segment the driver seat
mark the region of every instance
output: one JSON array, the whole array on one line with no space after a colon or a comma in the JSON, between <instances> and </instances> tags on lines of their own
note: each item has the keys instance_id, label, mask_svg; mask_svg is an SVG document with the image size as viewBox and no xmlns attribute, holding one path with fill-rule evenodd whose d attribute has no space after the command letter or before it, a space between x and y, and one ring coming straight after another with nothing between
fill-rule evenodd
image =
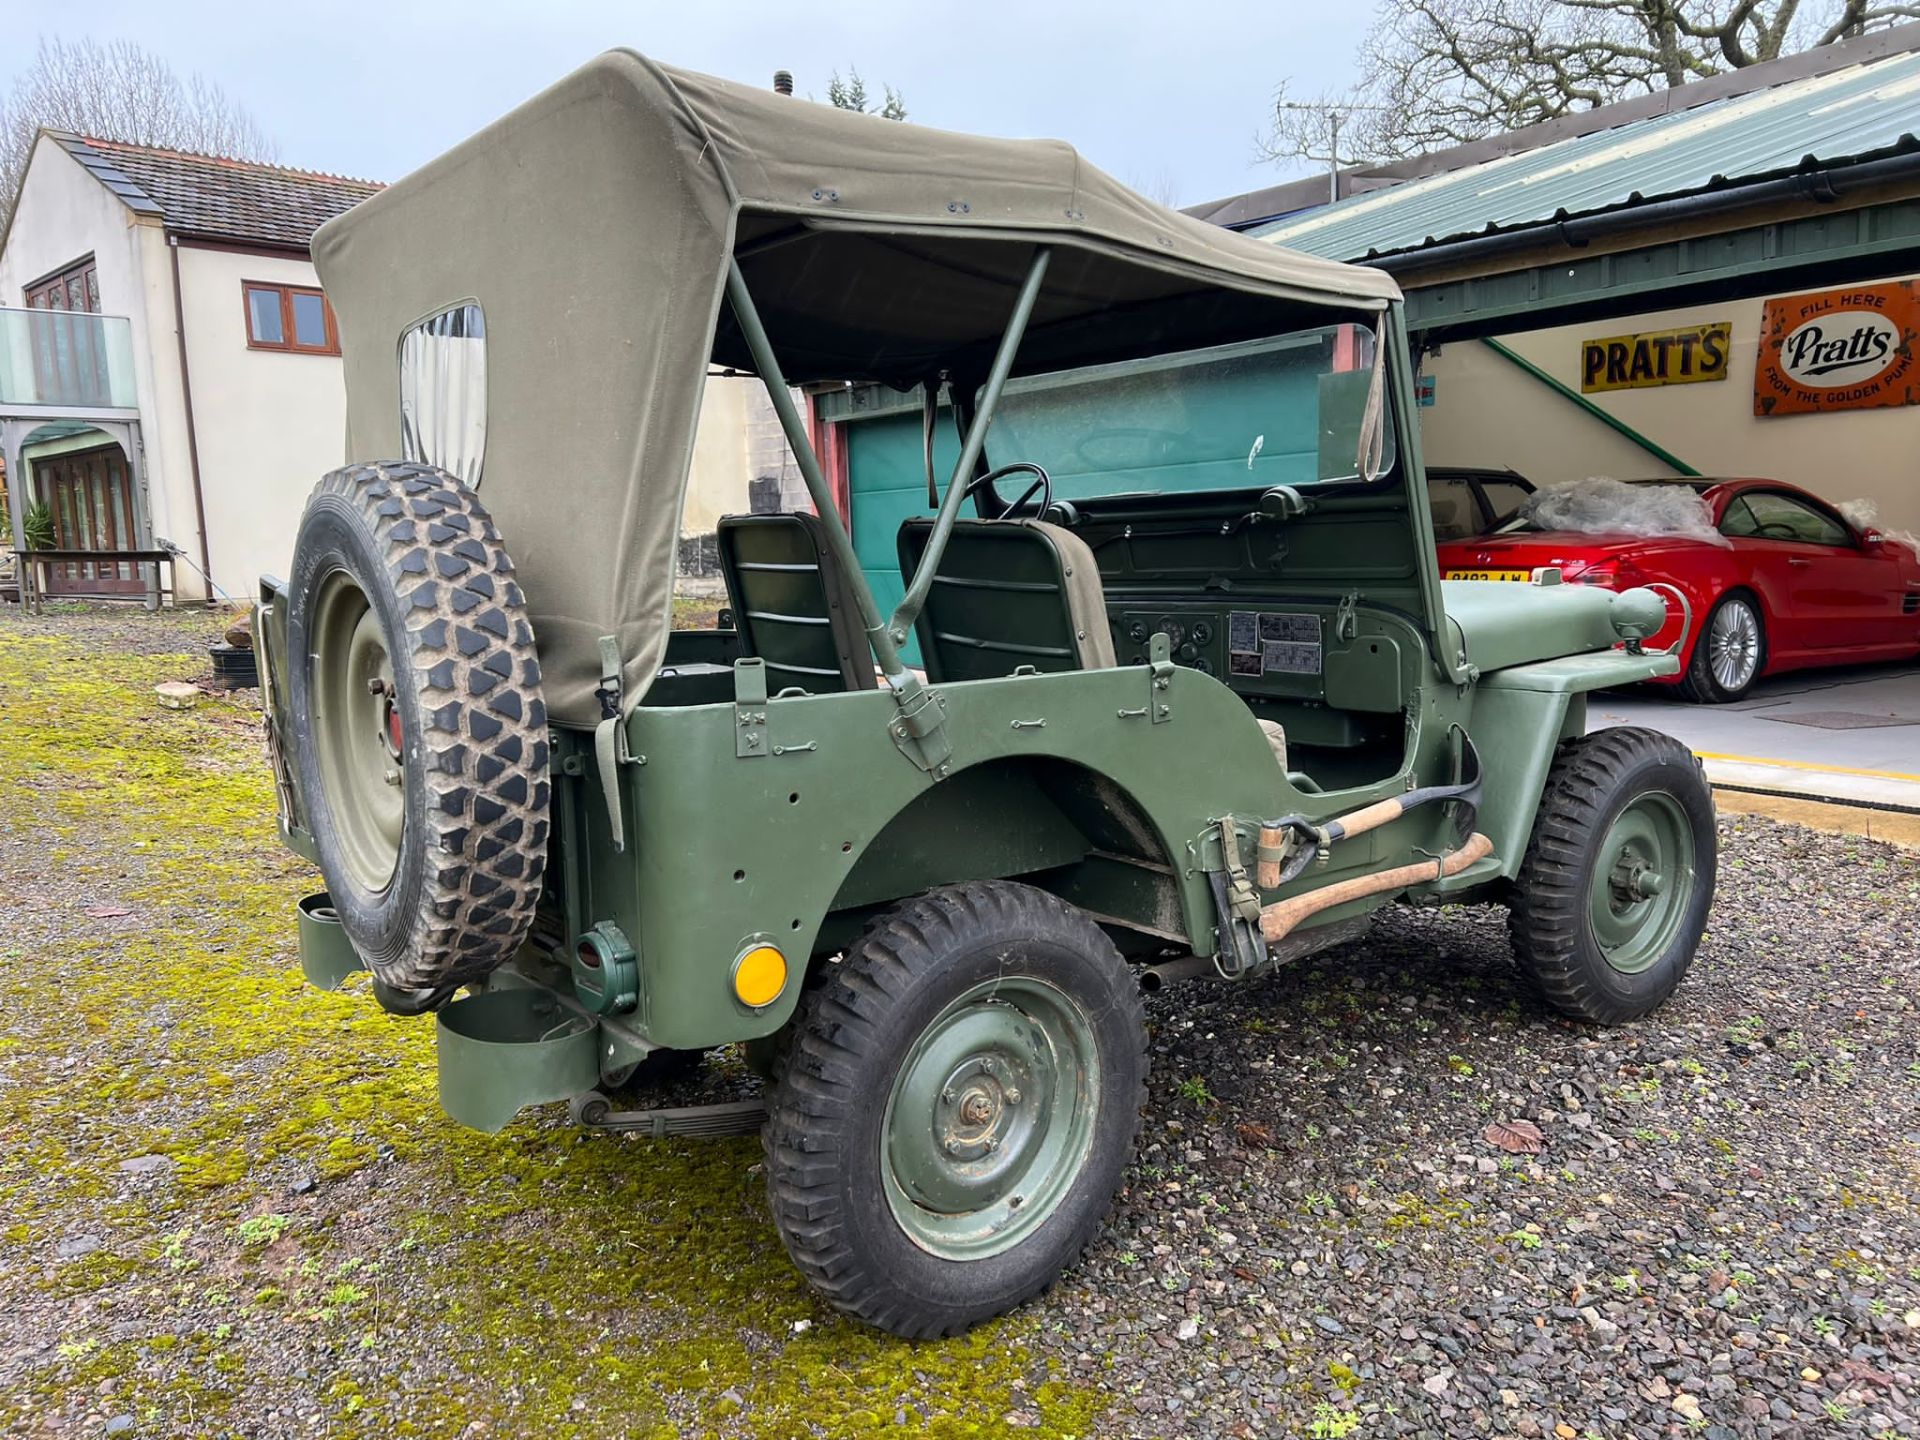
<instances>
[{"instance_id":1,"label":"driver seat","mask_svg":"<svg viewBox=\"0 0 1920 1440\"><path fill-rule=\"evenodd\" d=\"M1023 664L1048 673L1113 667L1117 664L1097 562L1086 542L1064 527L1040 521L962 519L955 524L916 627L923 663L931 681L947 682L1007 676ZM902 573L909 584L920 568L935 521L925 516L908 519L900 529L898 542Z\"/></svg>"}]
</instances>

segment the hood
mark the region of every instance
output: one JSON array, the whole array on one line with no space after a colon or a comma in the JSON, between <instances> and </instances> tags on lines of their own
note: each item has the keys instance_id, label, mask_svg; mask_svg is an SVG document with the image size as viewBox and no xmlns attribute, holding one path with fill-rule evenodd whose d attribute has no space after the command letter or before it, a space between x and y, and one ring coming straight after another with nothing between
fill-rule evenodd
<instances>
[{"instance_id":1,"label":"hood","mask_svg":"<svg viewBox=\"0 0 1920 1440\"><path fill-rule=\"evenodd\" d=\"M1533 662L1612 648L1620 638L1612 624L1612 609L1617 597L1611 590L1590 586L1563 584L1545 586L1464 581L1443 582L1443 600L1454 639L1464 658L1485 673Z\"/></svg>"}]
</instances>

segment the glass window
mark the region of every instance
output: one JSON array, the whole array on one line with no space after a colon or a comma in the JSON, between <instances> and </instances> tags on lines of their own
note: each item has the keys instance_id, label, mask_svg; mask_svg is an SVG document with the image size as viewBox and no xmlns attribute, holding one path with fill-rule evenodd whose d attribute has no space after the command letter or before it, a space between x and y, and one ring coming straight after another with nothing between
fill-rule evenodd
<instances>
[{"instance_id":1,"label":"glass window","mask_svg":"<svg viewBox=\"0 0 1920 1440\"><path fill-rule=\"evenodd\" d=\"M290 295L294 326L294 342L298 347L320 349L328 348L329 340L325 301L319 293L307 291L292 291Z\"/></svg>"},{"instance_id":2,"label":"glass window","mask_svg":"<svg viewBox=\"0 0 1920 1440\"><path fill-rule=\"evenodd\" d=\"M404 331L400 343L400 403L403 458L432 464L478 487L484 459L487 403L485 320L479 304L465 301L435 315Z\"/></svg>"},{"instance_id":3,"label":"glass window","mask_svg":"<svg viewBox=\"0 0 1920 1440\"><path fill-rule=\"evenodd\" d=\"M1754 521L1754 529L1749 533L1756 538L1794 541L1832 546L1844 546L1850 544L1850 537L1843 524L1793 497L1776 493L1750 493L1744 497Z\"/></svg>"},{"instance_id":4,"label":"glass window","mask_svg":"<svg viewBox=\"0 0 1920 1440\"><path fill-rule=\"evenodd\" d=\"M247 292L250 338L255 345L276 347L285 345L286 341L280 289L249 288Z\"/></svg>"},{"instance_id":5,"label":"glass window","mask_svg":"<svg viewBox=\"0 0 1920 1440\"><path fill-rule=\"evenodd\" d=\"M247 282L244 287L246 301L249 347L257 349L277 349L318 354L339 354L336 327L323 293L315 288Z\"/></svg>"},{"instance_id":6,"label":"glass window","mask_svg":"<svg viewBox=\"0 0 1920 1440\"><path fill-rule=\"evenodd\" d=\"M1481 490L1491 512L1491 525L1496 526L1511 518L1532 491L1531 487L1521 481L1506 479L1488 479L1481 482Z\"/></svg>"},{"instance_id":7,"label":"glass window","mask_svg":"<svg viewBox=\"0 0 1920 1440\"><path fill-rule=\"evenodd\" d=\"M1341 324L1262 341L1016 380L1005 390L986 443L992 465L1029 460L1047 468L1057 498L1231 490L1359 478L1376 479L1394 469L1395 441L1384 367L1376 365L1375 335L1363 325Z\"/></svg>"},{"instance_id":8,"label":"glass window","mask_svg":"<svg viewBox=\"0 0 1920 1440\"><path fill-rule=\"evenodd\" d=\"M1748 538L1754 536L1757 530L1757 525L1745 497L1736 497L1725 509L1718 527L1723 535L1733 538Z\"/></svg>"},{"instance_id":9,"label":"glass window","mask_svg":"<svg viewBox=\"0 0 1920 1440\"><path fill-rule=\"evenodd\" d=\"M62 271L25 286L25 302L28 308L98 312L100 308L98 279L94 258L89 256L72 264Z\"/></svg>"},{"instance_id":10,"label":"glass window","mask_svg":"<svg viewBox=\"0 0 1920 1440\"><path fill-rule=\"evenodd\" d=\"M1429 499L1435 538L1440 541L1456 540L1473 536L1480 532L1480 518L1470 483L1465 477L1448 477L1436 478L1429 476Z\"/></svg>"}]
</instances>

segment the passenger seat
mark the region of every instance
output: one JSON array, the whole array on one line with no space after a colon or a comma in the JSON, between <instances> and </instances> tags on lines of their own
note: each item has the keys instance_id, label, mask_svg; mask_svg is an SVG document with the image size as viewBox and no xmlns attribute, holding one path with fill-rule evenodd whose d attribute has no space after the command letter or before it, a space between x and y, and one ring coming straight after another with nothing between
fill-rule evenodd
<instances>
[{"instance_id":1,"label":"passenger seat","mask_svg":"<svg viewBox=\"0 0 1920 1440\"><path fill-rule=\"evenodd\" d=\"M838 522L807 513L722 516L716 528L716 544L743 654L764 660L771 692L796 686L814 694L874 689L876 675L854 588L835 561L823 526Z\"/></svg>"},{"instance_id":2,"label":"passenger seat","mask_svg":"<svg viewBox=\"0 0 1920 1440\"><path fill-rule=\"evenodd\" d=\"M1097 563L1087 543L1063 527L1035 520L991 521L974 519L956 522L916 626L923 660L930 680L952 682L1009 675L1023 663L1046 673L1114 667L1116 660ZM934 523L931 517L916 517L903 524L898 539L903 575L910 583L920 567Z\"/></svg>"}]
</instances>

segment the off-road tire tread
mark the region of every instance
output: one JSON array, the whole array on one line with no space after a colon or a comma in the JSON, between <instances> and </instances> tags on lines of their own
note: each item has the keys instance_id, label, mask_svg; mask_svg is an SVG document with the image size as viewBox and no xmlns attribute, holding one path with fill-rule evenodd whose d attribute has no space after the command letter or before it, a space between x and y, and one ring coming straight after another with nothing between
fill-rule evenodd
<instances>
[{"instance_id":1,"label":"off-road tire tread","mask_svg":"<svg viewBox=\"0 0 1920 1440\"><path fill-rule=\"evenodd\" d=\"M312 497L337 496L359 511L380 549L404 616L404 645L418 684L424 724L428 872L410 934L386 953L362 953L372 972L388 985L409 990L441 989L479 981L521 948L542 889L550 821L549 736L533 629L511 559L485 506L463 481L432 466L407 461L353 464L328 473L316 486Z\"/></svg>"},{"instance_id":2,"label":"off-road tire tread","mask_svg":"<svg viewBox=\"0 0 1920 1440\"><path fill-rule=\"evenodd\" d=\"M1582 862L1588 846L1599 841L1595 831L1614 795L1616 776L1639 759L1653 753L1690 767L1706 786L1698 758L1669 735L1639 727L1613 727L1562 742L1550 770L1527 849L1516 878L1509 909L1509 934L1515 958L1553 1008L1569 1018L1607 1026L1635 1018L1593 984L1593 975L1581 959L1580 947L1587 920L1588 892L1582 881ZM1679 984L1692 960L1691 950L1672 972L1660 1000Z\"/></svg>"},{"instance_id":3,"label":"off-road tire tread","mask_svg":"<svg viewBox=\"0 0 1920 1440\"><path fill-rule=\"evenodd\" d=\"M839 1134L851 1110L884 1101L855 1087L851 1069L862 1052L878 1043L880 1017L921 979L939 970L943 956L984 930L1006 932L1028 918L1078 928L1092 954L1110 954L1113 965L1126 967L1110 941L1084 913L1047 892L1007 881L984 881L943 888L908 901L874 921L801 1003L788 1060L769 1098L769 1116L762 1133L769 1198L777 1228L794 1263L813 1287L837 1308L895 1335L916 1339L947 1337L1046 1291L1057 1276L1043 1276L1010 1303L969 1315L923 1311L893 1291L850 1240L837 1193ZM1070 1244L1073 1259L1085 1252L1112 1207L1108 1204L1086 1215ZM1146 1090L1143 1041L1140 1083L1117 1120L1132 1127L1126 1143L1130 1152ZM1144 1036L1144 1012L1136 985L1121 986L1134 1032Z\"/></svg>"}]
</instances>

